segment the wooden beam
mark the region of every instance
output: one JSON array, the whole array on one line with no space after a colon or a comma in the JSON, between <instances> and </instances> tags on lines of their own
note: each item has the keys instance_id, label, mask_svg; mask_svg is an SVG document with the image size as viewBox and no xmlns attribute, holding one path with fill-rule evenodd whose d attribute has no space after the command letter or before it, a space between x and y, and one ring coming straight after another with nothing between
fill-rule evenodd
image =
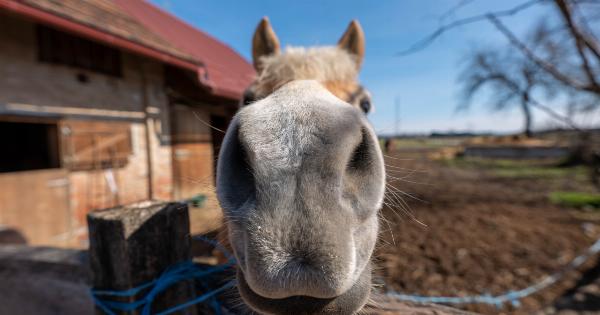
<instances>
[{"instance_id":1,"label":"wooden beam","mask_svg":"<svg viewBox=\"0 0 600 315\"><path fill-rule=\"evenodd\" d=\"M187 205L179 203L166 203L150 201L136 204L89 213L88 219L90 246L90 262L93 275L92 280L93 288L101 290L124 290L136 287L155 279L167 268L177 263L191 259L191 239L189 231L189 217ZM195 295L194 281L184 281L171 287L157 297L152 308L152 314L192 299ZM191 307L184 312L179 314L195 314L195 308ZM132 302L135 298L115 299L115 301ZM96 308L96 314L104 314L100 309ZM139 314L137 312L119 314Z\"/></svg>"}]
</instances>

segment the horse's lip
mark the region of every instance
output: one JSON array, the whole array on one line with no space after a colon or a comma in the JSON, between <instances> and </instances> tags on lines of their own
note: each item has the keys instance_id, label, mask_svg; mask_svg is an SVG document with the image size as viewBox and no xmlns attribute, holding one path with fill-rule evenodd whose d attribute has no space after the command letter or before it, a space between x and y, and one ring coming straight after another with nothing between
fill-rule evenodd
<instances>
[{"instance_id":1,"label":"horse's lip","mask_svg":"<svg viewBox=\"0 0 600 315\"><path fill-rule=\"evenodd\" d=\"M237 269L238 290L246 304L256 311L272 314L352 314L362 308L366 303L370 293L370 287L371 273L370 266L363 271L360 278L348 291L337 297L324 299L307 296L294 296L278 299L273 299L262 296L253 291L248 284L241 269Z\"/></svg>"}]
</instances>

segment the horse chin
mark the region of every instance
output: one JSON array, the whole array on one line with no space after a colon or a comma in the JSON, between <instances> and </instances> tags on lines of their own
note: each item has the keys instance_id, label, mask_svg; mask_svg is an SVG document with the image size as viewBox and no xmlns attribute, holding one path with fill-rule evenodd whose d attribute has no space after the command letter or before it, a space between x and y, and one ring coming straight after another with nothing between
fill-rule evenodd
<instances>
[{"instance_id":1,"label":"horse chin","mask_svg":"<svg viewBox=\"0 0 600 315\"><path fill-rule=\"evenodd\" d=\"M243 272L238 268L237 272L238 290L244 302L253 310L262 314L271 314L278 315L288 314L292 315L309 314L353 314L360 310L367 302L371 292L371 269L369 264L363 271L359 278L351 288L341 295L333 298L324 299L307 296L295 296L279 299L273 299L264 297L254 292L250 287L246 281Z\"/></svg>"}]
</instances>

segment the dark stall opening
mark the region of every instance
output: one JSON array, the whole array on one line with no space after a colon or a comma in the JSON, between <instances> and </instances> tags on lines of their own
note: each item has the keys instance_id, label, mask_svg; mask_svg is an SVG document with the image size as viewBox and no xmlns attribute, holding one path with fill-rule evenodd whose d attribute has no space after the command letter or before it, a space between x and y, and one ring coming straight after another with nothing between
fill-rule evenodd
<instances>
[{"instance_id":1,"label":"dark stall opening","mask_svg":"<svg viewBox=\"0 0 600 315\"><path fill-rule=\"evenodd\" d=\"M58 124L44 123L0 122L0 173L43 169L60 168L58 137Z\"/></svg>"}]
</instances>

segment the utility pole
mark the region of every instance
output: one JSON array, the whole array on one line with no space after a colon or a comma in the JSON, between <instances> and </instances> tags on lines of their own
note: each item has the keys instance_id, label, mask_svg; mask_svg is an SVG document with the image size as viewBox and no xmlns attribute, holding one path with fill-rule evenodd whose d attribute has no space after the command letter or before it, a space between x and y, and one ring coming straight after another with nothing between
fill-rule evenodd
<instances>
[{"instance_id":1,"label":"utility pole","mask_svg":"<svg viewBox=\"0 0 600 315\"><path fill-rule=\"evenodd\" d=\"M395 101L395 137L398 137L400 133L399 129L400 127L400 97L398 96L396 96Z\"/></svg>"}]
</instances>

